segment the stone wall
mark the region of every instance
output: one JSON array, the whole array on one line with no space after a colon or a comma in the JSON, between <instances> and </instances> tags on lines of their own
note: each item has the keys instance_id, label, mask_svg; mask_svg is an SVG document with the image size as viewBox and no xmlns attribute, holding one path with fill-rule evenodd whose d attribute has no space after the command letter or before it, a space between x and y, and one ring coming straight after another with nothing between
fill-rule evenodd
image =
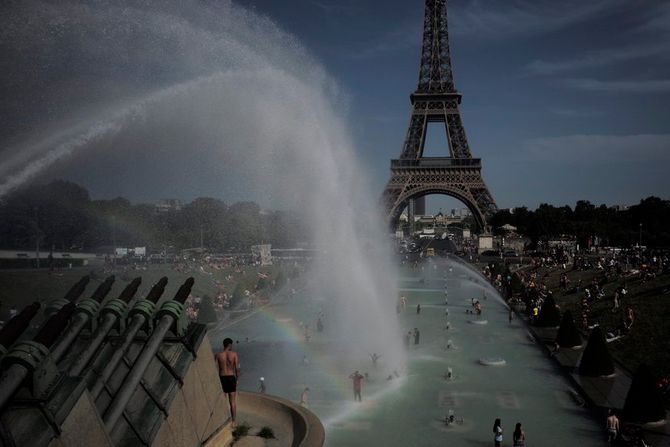
<instances>
[{"instance_id":1,"label":"stone wall","mask_svg":"<svg viewBox=\"0 0 670 447\"><path fill-rule=\"evenodd\" d=\"M184 378L183 385L177 393L168 411L168 417L163 423L152 445L158 447L196 447L202 445L227 423L229 416L229 410L226 396L222 392L218 374L213 357L213 350L206 335L197 352L197 356Z\"/></svg>"},{"instance_id":2,"label":"stone wall","mask_svg":"<svg viewBox=\"0 0 670 447\"><path fill-rule=\"evenodd\" d=\"M277 438L273 445L279 446L322 447L325 441L325 431L320 421L311 411L288 400L275 396L249 392L238 392L238 423L251 423L254 432L265 426L272 428ZM211 444L204 447L218 447L222 444Z\"/></svg>"}]
</instances>

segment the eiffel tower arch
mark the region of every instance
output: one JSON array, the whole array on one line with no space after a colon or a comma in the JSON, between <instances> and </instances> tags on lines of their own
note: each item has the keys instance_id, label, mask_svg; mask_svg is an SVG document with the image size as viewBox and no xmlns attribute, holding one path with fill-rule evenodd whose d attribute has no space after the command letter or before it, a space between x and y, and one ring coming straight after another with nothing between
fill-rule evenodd
<instances>
[{"instance_id":1,"label":"eiffel tower arch","mask_svg":"<svg viewBox=\"0 0 670 447\"><path fill-rule=\"evenodd\" d=\"M391 161L391 176L384 191L383 200L389 224L395 226L403 209L413 201L432 194L448 195L462 201L472 213L480 231L487 231L487 219L497 211L497 207L481 175L481 160L472 157L460 114L461 95L455 88L452 72L447 23L447 0L425 0L424 28L418 88L410 97L412 108L410 122L400 157ZM443 123L446 132L448 148L444 148L448 156L440 157L423 157L428 123Z\"/></svg>"}]
</instances>

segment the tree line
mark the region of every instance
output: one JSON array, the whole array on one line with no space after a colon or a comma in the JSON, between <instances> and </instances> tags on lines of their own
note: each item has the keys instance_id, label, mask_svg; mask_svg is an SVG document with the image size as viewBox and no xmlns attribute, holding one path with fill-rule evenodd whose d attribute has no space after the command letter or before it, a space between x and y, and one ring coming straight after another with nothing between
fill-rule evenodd
<instances>
[{"instance_id":1,"label":"tree line","mask_svg":"<svg viewBox=\"0 0 670 447\"><path fill-rule=\"evenodd\" d=\"M254 202L240 202L229 205L216 198L201 197L183 205L181 209L158 213L153 204L133 204L128 199L119 197L109 200L92 200L89 193L84 187L68 181L57 180L46 184L29 185L18 190L0 200L0 249L35 249L37 244L44 250L69 251L77 250L90 251L120 247L146 246L154 252L170 249L178 250L203 246L215 252L248 252L251 245L269 243L276 247L293 247L304 233L300 219L292 213L284 211L266 211Z\"/></svg>"},{"instance_id":2,"label":"tree line","mask_svg":"<svg viewBox=\"0 0 670 447\"><path fill-rule=\"evenodd\" d=\"M556 207L548 204L541 204L534 212L525 207L515 208L511 210L500 210L488 221L496 233L501 234L501 226L508 224L515 226L518 232L530 238L534 246L553 238L563 235L574 235L582 247L586 247L589 243L598 240L601 246L629 247L641 243L645 246L657 248L670 248L670 201L651 196L642 200L638 204L622 210L604 205L597 206L587 201L578 201L573 209L569 206Z\"/></svg>"}]
</instances>

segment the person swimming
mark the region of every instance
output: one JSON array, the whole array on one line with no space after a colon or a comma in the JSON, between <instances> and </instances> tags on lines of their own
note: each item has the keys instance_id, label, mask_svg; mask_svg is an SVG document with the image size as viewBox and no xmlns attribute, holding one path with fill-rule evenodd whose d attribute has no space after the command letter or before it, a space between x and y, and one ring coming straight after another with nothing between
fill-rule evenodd
<instances>
[{"instance_id":1,"label":"person swimming","mask_svg":"<svg viewBox=\"0 0 670 447\"><path fill-rule=\"evenodd\" d=\"M373 366L374 367L378 366L377 365L377 361L381 358L381 355L376 353L370 354L369 354L371 358Z\"/></svg>"}]
</instances>

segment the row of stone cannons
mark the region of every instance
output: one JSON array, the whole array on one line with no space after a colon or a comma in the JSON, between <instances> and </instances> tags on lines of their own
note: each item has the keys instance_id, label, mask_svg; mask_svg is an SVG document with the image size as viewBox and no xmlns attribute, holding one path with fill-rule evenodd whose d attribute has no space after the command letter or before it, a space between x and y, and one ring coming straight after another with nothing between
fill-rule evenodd
<instances>
[{"instance_id":1,"label":"row of stone cannons","mask_svg":"<svg viewBox=\"0 0 670 447\"><path fill-rule=\"evenodd\" d=\"M107 299L115 279L112 275L101 283L89 297L81 299L91 279L87 276L76 283L64 297L48 303L42 312L39 302L27 306L0 330L0 446L66 447L85 446L164 446L185 447L230 445L225 434L230 431L227 399L222 391L205 325L190 322L186 317L184 304L195 281L189 277L172 298L161 299L168 281L166 277L160 279L144 297L135 298L142 278L136 278L128 284L117 298ZM317 418L305 409L296 409L273 398L255 397L240 393L240 412L266 416L269 425L282 434L277 445L322 446L323 428Z\"/></svg>"}]
</instances>

